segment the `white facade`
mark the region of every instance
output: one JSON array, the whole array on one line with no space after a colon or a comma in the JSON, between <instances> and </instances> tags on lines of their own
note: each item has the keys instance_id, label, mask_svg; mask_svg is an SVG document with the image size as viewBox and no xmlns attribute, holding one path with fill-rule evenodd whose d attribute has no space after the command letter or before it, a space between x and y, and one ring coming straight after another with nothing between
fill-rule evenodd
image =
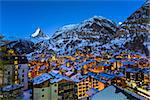
<instances>
[{"instance_id":1,"label":"white facade","mask_svg":"<svg viewBox=\"0 0 150 100\"><path fill-rule=\"evenodd\" d=\"M24 86L23 90L27 90L28 88L28 71L29 67L28 69L28 64L19 64L18 67L18 71L20 83L22 83Z\"/></svg>"}]
</instances>

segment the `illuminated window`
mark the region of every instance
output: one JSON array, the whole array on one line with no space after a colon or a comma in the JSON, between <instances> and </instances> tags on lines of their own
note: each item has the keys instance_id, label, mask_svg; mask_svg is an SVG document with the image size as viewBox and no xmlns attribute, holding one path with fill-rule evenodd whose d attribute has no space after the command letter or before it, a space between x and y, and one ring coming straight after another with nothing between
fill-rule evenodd
<instances>
[{"instance_id":1,"label":"illuminated window","mask_svg":"<svg viewBox=\"0 0 150 100\"><path fill-rule=\"evenodd\" d=\"M28 74L29 78L31 75L30 71Z\"/></svg>"},{"instance_id":2,"label":"illuminated window","mask_svg":"<svg viewBox=\"0 0 150 100\"><path fill-rule=\"evenodd\" d=\"M19 81L15 81L16 85L18 82Z\"/></svg>"},{"instance_id":3,"label":"illuminated window","mask_svg":"<svg viewBox=\"0 0 150 100\"><path fill-rule=\"evenodd\" d=\"M15 74L18 74L17 70L16 72L15 70Z\"/></svg>"},{"instance_id":4,"label":"illuminated window","mask_svg":"<svg viewBox=\"0 0 150 100\"><path fill-rule=\"evenodd\" d=\"M19 77L15 76L15 80L16 79Z\"/></svg>"},{"instance_id":5,"label":"illuminated window","mask_svg":"<svg viewBox=\"0 0 150 100\"><path fill-rule=\"evenodd\" d=\"M15 59L18 59L18 57L15 57Z\"/></svg>"},{"instance_id":6,"label":"illuminated window","mask_svg":"<svg viewBox=\"0 0 150 100\"><path fill-rule=\"evenodd\" d=\"M18 64L18 61L14 61L14 64Z\"/></svg>"},{"instance_id":7,"label":"illuminated window","mask_svg":"<svg viewBox=\"0 0 150 100\"><path fill-rule=\"evenodd\" d=\"M15 65L15 68L18 69L18 65Z\"/></svg>"}]
</instances>

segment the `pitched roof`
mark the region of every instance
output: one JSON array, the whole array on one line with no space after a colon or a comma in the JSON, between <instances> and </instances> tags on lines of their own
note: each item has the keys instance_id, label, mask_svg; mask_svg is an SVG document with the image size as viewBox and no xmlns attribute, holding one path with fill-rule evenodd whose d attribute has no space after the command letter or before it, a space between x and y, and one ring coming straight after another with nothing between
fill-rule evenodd
<instances>
[{"instance_id":1,"label":"pitched roof","mask_svg":"<svg viewBox=\"0 0 150 100\"><path fill-rule=\"evenodd\" d=\"M54 79L50 80L50 83L56 83L62 80L66 80L73 81L68 77L60 74L56 74Z\"/></svg>"},{"instance_id":2,"label":"pitched roof","mask_svg":"<svg viewBox=\"0 0 150 100\"><path fill-rule=\"evenodd\" d=\"M71 77L71 78L73 81L78 83L79 82L80 82L90 76L88 75L81 75L81 73L78 73Z\"/></svg>"},{"instance_id":3,"label":"pitched roof","mask_svg":"<svg viewBox=\"0 0 150 100\"><path fill-rule=\"evenodd\" d=\"M1 88L2 91L9 91L18 89L24 86L22 85L24 84L15 84L11 85L8 85L4 87Z\"/></svg>"},{"instance_id":4,"label":"pitched roof","mask_svg":"<svg viewBox=\"0 0 150 100\"><path fill-rule=\"evenodd\" d=\"M34 85L43 83L44 82L52 78L52 76L46 73L43 74L32 79L32 81Z\"/></svg>"},{"instance_id":5,"label":"pitched roof","mask_svg":"<svg viewBox=\"0 0 150 100\"><path fill-rule=\"evenodd\" d=\"M137 73L138 72L142 69L139 68L129 68L125 71L128 72Z\"/></svg>"}]
</instances>

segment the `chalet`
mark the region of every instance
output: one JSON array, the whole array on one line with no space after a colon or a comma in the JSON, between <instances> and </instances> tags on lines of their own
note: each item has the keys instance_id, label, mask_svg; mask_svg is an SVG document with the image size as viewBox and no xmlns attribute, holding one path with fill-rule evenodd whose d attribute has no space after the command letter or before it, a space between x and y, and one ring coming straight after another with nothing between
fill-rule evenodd
<instances>
[{"instance_id":1,"label":"chalet","mask_svg":"<svg viewBox=\"0 0 150 100\"><path fill-rule=\"evenodd\" d=\"M121 60L118 60L114 58L112 58L109 60L109 64L110 62L112 66L111 65L111 70L118 70L122 65L122 64Z\"/></svg>"},{"instance_id":2,"label":"chalet","mask_svg":"<svg viewBox=\"0 0 150 100\"><path fill-rule=\"evenodd\" d=\"M90 77L87 75L82 76L80 73L77 73L77 74L71 77L71 78L75 83L77 87L77 99L79 99L88 98L88 94L85 93L91 88L91 84Z\"/></svg>"},{"instance_id":3,"label":"chalet","mask_svg":"<svg viewBox=\"0 0 150 100\"><path fill-rule=\"evenodd\" d=\"M89 69L93 67L94 66L96 66L96 61L91 59L88 59L88 60L78 65L78 68L82 68L83 72L83 74L87 74Z\"/></svg>"},{"instance_id":4,"label":"chalet","mask_svg":"<svg viewBox=\"0 0 150 100\"><path fill-rule=\"evenodd\" d=\"M54 78L50 75L46 73L45 73L32 79L32 86L33 84L32 89L32 91L33 95L32 93L33 97L32 95L33 99L34 100L49 100L51 98L50 91L50 87L49 83L50 79Z\"/></svg>"},{"instance_id":5,"label":"chalet","mask_svg":"<svg viewBox=\"0 0 150 100\"><path fill-rule=\"evenodd\" d=\"M110 85L112 81L115 77L115 75L113 75L106 73L100 73L96 76L97 80L98 78L100 82L101 80L101 82L107 84L105 85Z\"/></svg>"},{"instance_id":6,"label":"chalet","mask_svg":"<svg viewBox=\"0 0 150 100\"><path fill-rule=\"evenodd\" d=\"M97 73L89 72L88 75L90 76L91 88L98 89L100 91L104 89L107 85L107 83L106 83L102 81L101 81L99 77L97 77Z\"/></svg>"},{"instance_id":7,"label":"chalet","mask_svg":"<svg viewBox=\"0 0 150 100\"><path fill-rule=\"evenodd\" d=\"M54 77L54 79L50 80L51 94L51 99L49 100L67 100L65 99L73 100L77 100L77 87L75 83L69 78L65 76L52 72L48 73Z\"/></svg>"},{"instance_id":8,"label":"chalet","mask_svg":"<svg viewBox=\"0 0 150 100\"><path fill-rule=\"evenodd\" d=\"M143 74L140 68L128 68L125 73L126 77L126 80L129 81L142 81L143 79Z\"/></svg>"}]
</instances>

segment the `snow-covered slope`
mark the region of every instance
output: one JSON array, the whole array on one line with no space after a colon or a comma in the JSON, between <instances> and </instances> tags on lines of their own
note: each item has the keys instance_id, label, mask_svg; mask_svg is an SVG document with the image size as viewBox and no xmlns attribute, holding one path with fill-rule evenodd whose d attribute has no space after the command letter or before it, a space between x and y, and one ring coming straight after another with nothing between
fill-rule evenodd
<instances>
[{"instance_id":1,"label":"snow-covered slope","mask_svg":"<svg viewBox=\"0 0 150 100\"><path fill-rule=\"evenodd\" d=\"M127 20L120 25L116 33L116 38L108 43L102 46L109 49L129 49L135 51L140 51L141 53L145 53L148 57L150 50L150 19L150 4L148 0L144 5L128 17Z\"/></svg>"},{"instance_id":2,"label":"snow-covered slope","mask_svg":"<svg viewBox=\"0 0 150 100\"><path fill-rule=\"evenodd\" d=\"M111 21L103 17L99 16L95 16L91 18L80 23L79 24L67 25L57 30L52 37L52 40L55 44L56 50L59 51L64 52L69 51L73 49L80 48L87 46L91 46L102 45L108 42L113 39L116 31L116 25ZM53 49L55 48L50 48Z\"/></svg>"},{"instance_id":3,"label":"snow-covered slope","mask_svg":"<svg viewBox=\"0 0 150 100\"><path fill-rule=\"evenodd\" d=\"M50 50L52 50L58 53L63 54L67 52L67 53L71 53L76 49L83 48L87 46L95 47L100 46L107 43L113 39L116 33L117 28L116 24L115 24L111 21L103 17L99 16L95 16L93 17L88 19L78 24L67 25L60 28L54 33L52 37L46 40L41 41L37 43L36 44L37 49L36 52L46 52ZM35 36L39 36L40 32L40 29L39 29L32 35Z\"/></svg>"},{"instance_id":4,"label":"snow-covered slope","mask_svg":"<svg viewBox=\"0 0 150 100\"><path fill-rule=\"evenodd\" d=\"M128 49L136 51L139 51L148 55L149 51L150 50L148 50L150 42L149 44L150 38L149 40L150 34L150 13L149 15L150 9L150 4L148 0L144 5L132 14L132 15L128 17L126 21L122 23L118 28L115 23L114 23L110 20L100 16L95 16L82 22L78 24L67 25L62 27L57 30L51 38L41 41L36 44L37 49L36 52L40 52L40 53L44 52L48 52L50 50L54 51L59 54L71 54L77 49L82 49L86 47L91 48L93 53L96 53L103 50L123 50ZM42 33L40 33L40 29L38 29L33 36L37 36Z\"/></svg>"},{"instance_id":5,"label":"snow-covered slope","mask_svg":"<svg viewBox=\"0 0 150 100\"><path fill-rule=\"evenodd\" d=\"M129 49L139 51L148 55L149 55L149 51L150 51L148 48L149 48L150 36L150 1L148 0L147 1L141 8L140 8L136 11L130 16L127 19L120 27L119 31L117 32L122 35L123 35L124 38L126 38L126 40L124 44L125 44L124 46Z\"/></svg>"}]
</instances>

